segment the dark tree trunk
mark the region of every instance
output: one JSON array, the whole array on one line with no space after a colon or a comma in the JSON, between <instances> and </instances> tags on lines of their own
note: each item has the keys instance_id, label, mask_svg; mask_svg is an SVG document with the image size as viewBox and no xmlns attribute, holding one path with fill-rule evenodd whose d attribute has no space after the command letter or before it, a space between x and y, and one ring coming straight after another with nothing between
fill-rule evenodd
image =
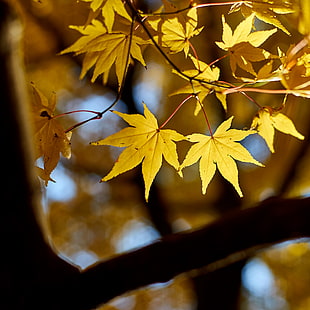
<instances>
[{"instance_id":1,"label":"dark tree trunk","mask_svg":"<svg viewBox=\"0 0 310 310\"><path fill-rule=\"evenodd\" d=\"M24 309L28 296L33 294L40 286L47 290L58 284L60 272L62 277L68 274L78 273L77 269L59 259L47 244L40 229L34 208L38 205L37 195L34 182L32 150L32 143L29 139L30 135L27 92L24 77L21 50L19 43L22 32L22 27L19 21L6 3L0 1L0 76L1 116L0 127L2 148L1 155L2 171L1 194L1 214L0 237L1 246L0 309ZM42 282L45 278L50 281Z\"/></svg>"}]
</instances>

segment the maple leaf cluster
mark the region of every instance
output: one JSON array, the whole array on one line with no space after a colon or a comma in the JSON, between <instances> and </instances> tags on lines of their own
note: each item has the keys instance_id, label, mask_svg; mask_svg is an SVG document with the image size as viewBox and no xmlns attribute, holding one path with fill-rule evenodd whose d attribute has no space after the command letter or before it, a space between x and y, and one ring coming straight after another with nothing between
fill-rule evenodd
<instances>
[{"instance_id":1,"label":"maple leaf cluster","mask_svg":"<svg viewBox=\"0 0 310 310\"><path fill-rule=\"evenodd\" d=\"M128 127L104 139L92 143L92 145L108 145L120 147L127 147L121 154L115 164L110 173L101 180L107 181L114 177L135 167L142 162L142 172L145 184L145 199L148 200L150 187L162 164L162 157L182 175L183 168L191 165L200 160L200 175L202 182L202 192L206 194L206 189L214 175L217 167L220 172L235 188L240 196L243 196L239 186L238 175L238 171L235 160L251 163L261 166L263 165L255 160L247 150L238 142L257 131L230 129L233 116L221 124L215 133L211 136L200 134L193 134L186 137L179 133L173 130L159 128L156 118L144 104L144 116L138 114L130 115L118 112L114 112L125 120L132 127ZM197 142L189 150L182 164L179 164L176 148L174 141L180 141L185 140L192 142Z\"/></svg>"},{"instance_id":2,"label":"maple leaf cluster","mask_svg":"<svg viewBox=\"0 0 310 310\"><path fill-rule=\"evenodd\" d=\"M188 98L196 98L196 107L193 118L203 110L210 134L195 133L185 136L172 129L163 129L164 125L159 126L156 118L144 103L144 115L136 114L131 115L113 111L130 125L126 128L92 144L125 147L112 169L101 181L107 181L133 168L142 163L142 172L145 184L145 198L148 199L150 188L162 164L163 157L182 177L184 168L198 162L202 187L204 194L217 169L225 179L232 184L240 196L243 195L238 179L238 171L236 160L262 166L240 142L250 135L259 134L265 141L271 152L274 152L274 139L275 129L303 140L304 136L298 132L292 120L271 106L258 104L247 93L257 91L254 85L278 82L283 88L279 92L286 95L290 94L310 98L310 36L306 26L307 14L301 12L291 0L238 1L231 5L229 14L241 12L244 19L233 30L223 14L222 19L222 39L214 43L225 53L222 57L209 63L200 60L197 52L191 41L206 29L200 24L198 10L215 4L210 3L196 4L191 1L184 7L178 7L167 0L162 0L162 5L156 12L144 13L137 9L133 1L125 0L81 0L90 4L90 13L84 26L69 26L80 33L82 37L60 53L84 54L80 78L84 78L88 71L92 70L91 83L101 76L105 85L113 67L115 72L121 94L128 67L135 61L146 67L147 63L143 56L144 47L149 46L157 49L172 69L172 73L183 79L185 85L174 91L170 96L184 94L188 96L176 109L171 118ZM50 173L55 168L61 152L65 157L70 157L70 137L53 117L56 102L54 96L50 102L34 86L34 120L36 132L35 141L37 148L37 157L44 157L43 178L47 184L50 179ZM240 130L231 128L233 117L227 119L212 133L203 103L210 94L214 94L226 112L227 108L227 94L239 92L256 103L258 110L252 121L251 130ZM301 16L299 26L306 37L284 52L279 49L274 54L263 47L266 42L279 31L289 35L289 31L278 18L282 15L296 12ZM220 61L228 56L232 75L237 84L221 81ZM179 162L176 143L183 140L192 143L182 163ZM171 57L179 53L191 62L192 68L184 70L176 66ZM257 30L254 23L258 20L267 24L267 30ZM308 6L304 4L300 7L304 10Z\"/></svg>"},{"instance_id":3,"label":"maple leaf cluster","mask_svg":"<svg viewBox=\"0 0 310 310\"><path fill-rule=\"evenodd\" d=\"M91 23L85 27L83 26L71 26L71 28L77 30L83 34L84 36L77 40L73 45L61 52L61 54L71 52L75 52L76 55L85 53L80 78L83 78L89 69L95 66L91 82L96 80L98 76L102 74L104 83L107 82L109 72L113 64L115 65L115 69L118 82L121 85L127 70L129 63L129 57L135 59L145 66L146 65L141 52L141 45L147 44L147 41L140 37L129 33L130 32L121 32L117 31L113 32L108 32L106 26L101 22L95 19Z\"/></svg>"}]
</instances>

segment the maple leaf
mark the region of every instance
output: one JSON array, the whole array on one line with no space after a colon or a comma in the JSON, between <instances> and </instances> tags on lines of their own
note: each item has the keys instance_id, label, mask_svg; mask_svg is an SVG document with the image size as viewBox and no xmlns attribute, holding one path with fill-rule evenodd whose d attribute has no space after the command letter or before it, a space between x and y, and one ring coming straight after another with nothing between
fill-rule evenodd
<instances>
[{"instance_id":1,"label":"maple leaf","mask_svg":"<svg viewBox=\"0 0 310 310\"><path fill-rule=\"evenodd\" d=\"M149 192L152 183L162 164L162 156L172 166L177 170L179 166L178 157L174 141L180 141L184 139L184 136L173 130L159 128L155 117L144 103L144 115L136 114L131 115L114 111L113 112L118 115L132 127L127 127L116 133L104 139L90 143L93 145L109 145L119 147L127 147L120 155L109 174L104 177L101 181L107 181L125 172L134 168L142 162L142 170L145 186L145 199L148 200Z\"/></svg>"},{"instance_id":2,"label":"maple leaf","mask_svg":"<svg viewBox=\"0 0 310 310\"><path fill-rule=\"evenodd\" d=\"M170 96L179 94L188 93L192 93L197 94L200 102L197 102L196 108L194 114L197 115L201 109L201 103L209 94L215 91L216 96L221 103L226 112L227 108L226 97L216 85L212 85L211 83L217 81L220 75L220 69L215 66L210 67L210 66L202 61L197 59L190 54L189 55L190 59L192 60L195 67L195 69L187 70L182 71L183 74L181 74L175 70L172 71L181 77L191 81L191 84L185 86L170 94Z\"/></svg>"},{"instance_id":3,"label":"maple leaf","mask_svg":"<svg viewBox=\"0 0 310 310\"><path fill-rule=\"evenodd\" d=\"M162 35L161 39L162 41L162 45L169 48L171 53L176 53L184 51L185 55L188 56L190 46L189 39L198 34L202 31L203 27L197 29L198 21L197 13L197 9L193 8L189 10L185 20L181 24L180 18L176 17L170 18L165 21L162 26Z\"/></svg>"},{"instance_id":4,"label":"maple leaf","mask_svg":"<svg viewBox=\"0 0 310 310\"><path fill-rule=\"evenodd\" d=\"M244 130L230 129L233 118L232 116L221 124L217 129L213 136L209 136L195 133L186 137L189 142L197 142L189 150L183 162L180 167L180 172L184 168L193 164L200 160L199 168L200 172L200 177L202 181L202 193L205 194L208 186L215 173L217 168L223 177L231 183L242 198L243 195L239 185L238 176L238 169L235 160L255 164L259 166L263 166L261 163L254 159L247 149L237 142L242 140L248 136L256 133L256 131L250 130Z\"/></svg>"},{"instance_id":5,"label":"maple leaf","mask_svg":"<svg viewBox=\"0 0 310 310\"><path fill-rule=\"evenodd\" d=\"M274 153L274 139L275 129L284 133L289 134L303 141L304 136L297 131L294 124L290 118L283 114L278 112L274 112L269 108L262 108L254 118L252 123L251 128L256 129L259 135L262 136L271 152Z\"/></svg>"},{"instance_id":6,"label":"maple leaf","mask_svg":"<svg viewBox=\"0 0 310 310\"><path fill-rule=\"evenodd\" d=\"M32 84L33 98L32 105L32 109L34 133L35 159L43 157L43 161L44 169L38 169L40 177L45 181L46 186L51 179L50 175L57 165L60 158L60 152L65 158L70 158L71 154L71 149L70 144L71 132L66 134L63 128L53 116L56 104L56 95L53 94L50 101Z\"/></svg>"},{"instance_id":7,"label":"maple leaf","mask_svg":"<svg viewBox=\"0 0 310 310\"><path fill-rule=\"evenodd\" d=\"M257 62L272 58L273 56L267 51L257 47L262 44L273 34L278 30L276 28L269 30L251 32L252 30L255 16L256 15L252 14L240 23L236 28L234 32L226 22L224 16L222 16L223 30L222 38L222 42L215 42L220 48L224 50L229 52L230 56L230 63L233 74L236 72L237 66L255 76L258 74L254 70L251 62Z\"/></svg>"},{"instance_id":8,"label":"maple leaf","mask_svg":"<svg viewBox=\"0 0 310 310\"><path fill-rule=\"evenodd\" d=\"M292 2L288 0L273 0L251 1L246 1L238 2L232 5L231 10L230 8L230 13L235 12L241 10L243 16L247 17L253 14L259 19L280 29L287 34L291 34L289 32L282 24L278 19L277 14L286 14L293 13L294 11Z\"/></svg>"},{"instance_id":9,"label":"maple leaf","mask_svg":"<svg viewBox=\"0 0 310 310\"><path fill-rule=\"evenodd\" d=\"M241 80L245 82L256 83L264 83L269 82L280 81L281 77L280 76L281 72L280 68L273 69L273 59L265 64L259 69L255 78L240 77Z\"/></svg>"},{"instance_id":10,"label":"maple leaf","mask_svg":"<svg viewBox=\"0 0 310 310\"><path fill-rule=\"evenodd\" d=\"M209 65L193 56L189 53L189 57L192 61L194 65L195 69L186 70L182 71L182 75L177 72L177 71L173 70L174 73L178 74L182 77L185 78L185 76L189 78L186 79L190 79L194 78L197 80L208 82L213 82L218 80L219 78L220 70L218 67L214 66L210 67Z\"/></svg>"},{"instance_id":11,"label":"maple leaf","mask_svg":"<svg viewBox=\"0 0 310 310\"><path fill-rule=\"evenodd\" d=\"M103 4L105 2L107 2L107 0L81 0L84 2L89 2L91 3L90 6L93 11L95 11L99 9Z\"/></svg>"},{"instance_id":12,"label":"maple leaf","mask_svg":"<svg viewBox=\"0 0 310 310\"><path fill-rule=\"evenodd\" d=\"M128 64L128 53L130 53L131 58L137 60L144 66L146 66L145 62L143 58L140 46L150 42L130 33L118 32L114 32L108 33L102 23L97 20L93 20L91 24L85 27L83 26L70 26L70 28L75 29L84 35L69 47L61 52L63 54L73 52L77 55L80 54L85 53L82 69L80 77L81 79L85 76L86 72L94 66L95 67L91 81L94 82L100 74L103 74L103 80L106 84L109 72L113 64L115 64L115 69L118 82L121 86Z\"/></svg>"},{"instance_id":13,"label":"maple leaf","mask_svg":"<svg viewBox=\"0 0 310 310\"><path fill-rule=\"evenodd\" d=\"M89 16L88 20L90 20L90 21L98 16L100 8L101 12L104 19L105 25L107 28L108 32L111 32L112 30L113 25L115 21L115 15L116 13L128 20L131 21L131 18L125 8L124 3L120 0L115 0L111 1L107 0L83 0L81 1L87 2L91 2L90 7L92 11ZM87 25L89 24L88 22Z\"/></svg>"}]
</instances>

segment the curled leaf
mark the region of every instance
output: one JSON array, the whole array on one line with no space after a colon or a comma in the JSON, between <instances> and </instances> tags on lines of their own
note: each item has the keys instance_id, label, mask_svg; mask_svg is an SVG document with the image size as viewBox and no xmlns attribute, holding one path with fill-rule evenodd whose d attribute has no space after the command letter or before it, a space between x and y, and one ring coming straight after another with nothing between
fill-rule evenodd
<instances>
[{"instance_id":1,"label":"curled leaf","mask_svg":"<svg viewBox=\"0 0 310 310\"><path fill-rule=\"evenodd\" d=\"M273 34L278 30L276 28L269 30L252 32L254 17L254 13L240 23L233 32L229 25L226 23L224 15L222 18L223 27L222 42L215 42L222 49L229 52L230 58L230 63L233 74L236 75L237 66L245 71L255 76L257 75L252 65L253 62L258 62L275 57L265 50L258 47L268 39Z\"/></svg>"},{"instance_id":2,"label":"curled leaf","mask_svg":"<svg viewBox=\"0 0 310 310\"><path fill-rule=\"evenodd\" d=\"M253 14L259 19L280 29L284 32L289 35L289 32L283 25L280 21L278 15L285 14L289 14L294 12L293 2L289 0L272 0L254 1L248 0L250 1L239 1L232 5L230 12L235 12L241 10L243 16L247 17ZM308 3L307 0L303 2Z\"/></svg>"},{"instance_id":3,"label":"curled leaf","mask_svg":"<svg viewBox=\"0 0 310 310\"><path fill-rule=\"evenodd\" d=\"M44 179L46 186L51 179L50 175L57 165L60 158L60 153L67 158L71 158L71 148L70 144L71 132L67 133L53 116L56 104L56 97L54 93L50 101L44 96L39 89L32 85L33 96L32 107L34 134L35 156L36 159L43 157L43 171L39 169L39 175Z\"/></svg>"},{"instance_id":4,"label":"curled leaf","mask_svg":"<svg viewBox=\"0 0 310 310\"><path fill-rule=\"evenodd\" d=\"M265 141L271 152L274 153L274 139L275 129L282 132L293 136L303 141L304 136L298 132L292 120L285 115L281 113L276 112L272 112L271 109L264 108L260 110L253 120L251 127L254 129L256 129L259 135L264 138Z\"/></svg>"}]
</instances>

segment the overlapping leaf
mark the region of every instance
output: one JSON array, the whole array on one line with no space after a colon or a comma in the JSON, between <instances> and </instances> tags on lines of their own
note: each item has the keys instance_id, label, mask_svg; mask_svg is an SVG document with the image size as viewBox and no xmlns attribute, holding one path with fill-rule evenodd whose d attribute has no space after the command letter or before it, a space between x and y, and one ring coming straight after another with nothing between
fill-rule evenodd
<instances>
[{"instance_id":1,"label":"overlapping leaf","mask_svg":"<svg viewBox=\"0 0 310 310\"><path fill-rule=\"evenodd\" d=\"M292 46L288 51L286 56L283 57L283 67L281 75L281 81L285 88L292 94L296 96L300 96L310 98L310 55L309 38L305 38L296 45Z\"/></svg>"},{"instance_id":2,"label":"overlapping leaf","mask_svg":"<svg viewBox=\"0 0 310 310\"><path fill-rule=\"evenodd\" d=\"M285 115L281 113L277 112L273 112L270 108L265 108L260 110L253 120L251 127L257 130L259 135L261 135L264 139L271 152L274 153L274 139L275 129L284 133L289 134L303 141L304 136L296 130L295 126L291 119L290 119Z\"/></svg>"},{"instance_id":3,"label":"overlapping leaf","mask_svg":"<svg viewBox=\"0 0 310 310\"><path fill-rule=\"evenodd\" d=\"M190 47L190 39L198 34L202 31L203 27L198 28L198 17L196 8L190 8L185 16L183 13L177 14L173 14L172 17L169 15L162 17L148 18L148 23L156 32L156 36L154 38L160 45L164 47L168 47L172 54L183 51L187 57Z\"/></svg>"},{"instance_id":4,"label":"overlapping leaf","mask_svg":"<svg viewBox=\"0 0 310 310\"><path fill-rule=\"evenodd\" d=\"M197 13L197 9L193 8L188 11L187 18L184 23L181 23L177 17L167 19L163 24L162 29L163 34L162 37L162 42L163 46L169 47L171 53L177 53L183 51L187 57L189 51L190 45L189 41L191 37L198 35L202 31L203 27L197 29L198 23Z\"/></svg>"},{"instance_id":5,"label":"overlapping leaf","mask_svg":"<svg viewBox=\"0 0 310 310\"><path fill-rule=\"evenodd\" d=\"M180 172L184 168L193 164L200 160L199 166L201 181L202 179L202 191L204 195L208 186L215 173L217 168L223 177L231 183L242 198L243 195L239 185L238 174L238 169L235 160L255 164L262 167L262 164L253 158L246 148L245 148L238 142L250 135L257 132L252 130L243 131L245 130L230 129L233 117L231 117L219 126L213 136L209 136L197 133L187 136L187 140L191 142L196 142L189 150L183 162L180 167Z\"/></svg>"},{"instance_id":6,"label":"overlapping leaf","mask_svg":"<svg viewBox=\"0 0 310 310\"><path fill-rule=\"evenodd\" d=\"M278 18L278 14L286 14L293 13L294 11L293 5L292 1L288 0L273 0L251 1L247 1L237 2L232 6L230 12L234 12L240 10L245 17L247 17L254 13L257 18L280 29L289 35L289 32L282 24Z\"/></svg>"},{"instance_id":7,"label":"overlapping leaf","mask_svg":"<svg viewBox=\"0 0 310 310\"><path fill-rule=\"evenodd\" d=\"M100 9L104 20L105 25L107 28L108 32L111 32L115 21L116 15L116 13L121 16L130 21L132 19L131 18L125 8L124 4L122 0L81 0L85 2L91 2L90 7L92 10L89 17L89 21L90 21L97 17L99 13Z\"/></svg>"},{"instance_id":8,"label":"overlapping leaf","mask_svg":"<svg viewBox=\"0 0 310 310\"><path fill-rule=\"evenodd\" d=\"M256 83L266 83L271 82L278 81L282 80L280 75L281 71L279 67L277 68L273 68L274 62L274 60L270 60L270 61L266 63L258 70L257 74L254 78L248 77L240 77L241 80L245 82Z\"/></svg>"},{"instance_id":9,"label":"overlapping leaf","mask_svg":"<svg viewBox=\"0 0 310 310\"><path fill-rule=\"evenodd\" d=\"M107 81L108 75L113 64L115 65L115 70L119 85L121 84L128 65L128 60L135 59L145 66L146 66L141 50L141 45L147 44L150 42L130 33L118 32L114 32L108 33L102 23L97 20L93 20L91 24L85 27L83 26L71 26L71 28L80 32L83 36L72 45L60 53L63 54L73 52L77 55L85 53L81 75L81 79L85 76L86 72L95 66L92 78L93 83L99 75L103 73L103 80L105 84Z\"/></svg>"},{"instance_id":10,"label":"overlapping leaf","mask_svg":"<svg viewBox=\"0 0 310 310\"><path fill-rule=\"evenodd\" d=\"M50 175L57 165L60 158L60 152L65 158L70 158L71 154L71 149L70 144L71 132L66 134L63 128L53 116L56 104L56 97L54 93L50 101L32 84L33 95L32 108L34 130L35 130L34 140L35 150L35 155L36 159L42 157L43 161L44 169L38 169L40 177L44 180L46 185L50 179L51 181Z\"/></svg>"},{"instance_id":11,"label":"overlapping leaf","mask_svg":"<svg viewBox=\"0 0 310 310\"><path fill-rule=\"evenodd\" d=\"M148 200L149 192L152 183L162 164L162 156L172 166L177 170L179 166L178 157L174 141L181 141L185 137L173 130L165 129L159 129L157 121L155 117L144 104L144 116L137 114L131 115L113 111L126 121L132 127L128 127L102 140L92 143L92 145L109 145L119 147L127 147L120 155L109 174L102 178L102 181L107 181L125 172L134 168L142 162L142 172L145 184L145 199Z\"/></svg>"},{"instance_id":12,"label":"overlapping leaf","mask_svg":"<svg viewBox=\"0 0 310 310\"><path fill-rule=\"evenodd\" d=\"M182 71L183 75L173 70L173 72L186 79L191 81L191 83L185 86L170 94L170 95L174 95L186 93L190 94L192 93L197 94L199 99L200 103L197 103L195 114L196 115L198 114L201 108L200 104L210 93L215 92L216 96L219 100L223 106L226 111L227 107L226 100L226 95L222 94L220 88L215 85L212 85L212 83L218 81L220 74L220 69L215 66L210 67L210 66L202 61L197 59L191 55L188 55L193 62L195 69L187 70Z\"/></svg>"},{"instance_id":13,"label":"overlapping leaf","mask_svg":"<svg viewBox=\"0 0 310 310\"><path fill-rule=\"evenodd\" d=\"M252 62L259 62L273 57L269 52L265 50L257 47L262 44L273 34L278 30L275 28L270 30L258 31L252 32L253 25L254 19L254 14L252 14L239 24L236 28L234 32L226 22L224 16L222 16L223 30L222 38L222 42L216 42L217 45L222 49L229 52L230 56L230 64L233 74L236 74L237 66L255 76L257 75L253 67Z\"/></svg>"}]
</instances>

